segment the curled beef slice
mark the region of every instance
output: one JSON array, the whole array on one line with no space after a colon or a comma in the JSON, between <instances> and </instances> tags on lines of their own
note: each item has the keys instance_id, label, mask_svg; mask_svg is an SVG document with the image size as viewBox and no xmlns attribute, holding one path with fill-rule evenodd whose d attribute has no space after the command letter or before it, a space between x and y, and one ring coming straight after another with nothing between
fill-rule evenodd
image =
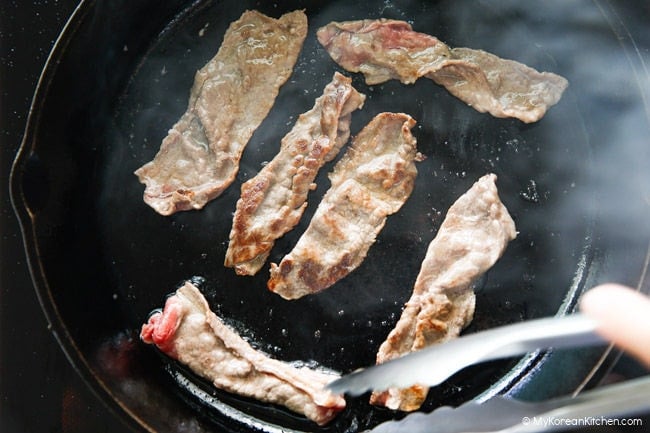
<instances>
[{"instance_id":1,"label":"curled beef slice","mask_svg":"<svg viewBox=\"0 0 650 433\"><path fill-rule=\"evenodd\" d=\"M471 284L489 269L501 256L510 240L516 237L515 225L507 210L499 198L494 174L488 174L480 179L451 206L437 234L429 245L412 293L395 327L381 346L377 355L378 364L435 344L440 344L457 337L472 320L475 307L475 296ZM405 411L417 410L427 397L428 387L416 385L405 389L394 388L371 394L371 403Z\"/></svg>"},{"instance_id":2,"label":"curled beef slice","mask_svg":"<svg viewBox=\"0 0 650 433\"><path fill-rule=\"evenodd\" d=\"M325 385L337 376L306 368L297 368L287 363L273 359L256 350L225 324L211 311L205 298L195 286L188 282L168 298L162 312L154 313L142 327L140 337L145 343L154 344L165 354L187 366L195 373L211 381L217 388L272 404L282 405L295 412L303 415L320 425L328 424L345 406L345 399L324 389Z\"/></svg>"},{"instance_id":3,"label":"curled beef slice","mask_svg":"<svg viewBox=\"0 0 650 433\"><path fill-rule=\"evenodd\" d=\"M368 84L378 84L394 78L408 85L420 77L426 77L443 86L452 94L480 112L487 112L496 117L513 117L527 123L534 122L542 118L549 107L557 103L568 84L565 78L550 72L540 72L516 61L503 59L484 51L465 48L450 48L435 37L414 31L408 23L396 20L381 19L329 23L317 31L318 38L335 62L350 72L362 72Z\"/></svg>"},{"instance_id":4,"label":"curled beef slice","mask_svg":"<svg viewBox=\"0 0 650 433\"><path fill-rule=\"evenodd\" d=\"M286 299L294 299L326 289L358 267L362 262L390 214L397 212L411 194L417 172L415 165L416 141L409 130L416 124L410 116L402 113L380 113L356 136L352 144L330 174L331 185L315 212L309 225L292 250L277 264L271 264L268 288Z\"/></svg>"},{"instance_id":5,"label":"curled beef slice","mask_svg":"<svg viewBox=\"0 0 650 433\"><path fill-rule=\"evenodd\" d=\"M237 203L224 264L228 267L234 267L238 275L255 275L264 264L276 240L292 229L299 221L307 204L308 192L315 187L314 180L321 167L336 156L349 137L351 116L353 111L362 107L365 97L354 89L348 77L335 73L333 80L327 85L312 109L300 115L292 130L282 140L279 153L255 176L242 185L240 198Z\"/></svg>"},{"instance_id":6,"label":"curled beef slice","mask_svg":"<svg viewBox=\"0 0 650 433\"><path fill-rule=\"evenodd\" d=\"M181 210L200 209L209 201L220 195L233 181L239 168L239 162L244 149L253 133L267 115L281 87L291 74L307 33L307 18L303 11L295 11L274 19L255 11L247 11L229 26L219 51L207 64L196 73L187 110L168 133L154 159L134 172L145 186L144 201L161 215L169 215Z\"/></svg>"}]
</instances>

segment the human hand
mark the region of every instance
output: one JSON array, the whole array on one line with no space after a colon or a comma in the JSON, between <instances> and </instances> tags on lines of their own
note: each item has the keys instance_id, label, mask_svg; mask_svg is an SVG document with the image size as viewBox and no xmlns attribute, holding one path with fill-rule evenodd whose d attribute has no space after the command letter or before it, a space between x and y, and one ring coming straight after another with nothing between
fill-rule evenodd
<instances>
[{"instance_id":1,"label":"human hand","mask_svg":"<svg viewBox=\"0 0 650 433\"><path fill-rule=\"evenodd\" d=\"M580 310L587 316L597 321L599 334L630 354L650 368L650 298L630 288L616 284L603 284L588 291L583 295L580 304Z\"/></svg>"}]
</instances>

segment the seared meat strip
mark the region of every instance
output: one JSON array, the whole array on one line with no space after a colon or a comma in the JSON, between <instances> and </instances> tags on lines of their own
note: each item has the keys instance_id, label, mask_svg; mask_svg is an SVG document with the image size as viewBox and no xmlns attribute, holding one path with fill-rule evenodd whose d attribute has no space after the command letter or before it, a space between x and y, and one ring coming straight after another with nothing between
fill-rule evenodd
<instances>
[{"instance_id":1,"label":"seared meat strip","mask_svg":"<svg viewBox=\"0 0 650 433\"><path fill-rule=\"evenodd\" d=\"M493 174L488 174L480 179L451 206L436 236L429 245L411 296L396 325L378 351L376 363L381 363L434 344L439 344L454 338L472 321L476 299L471 284L495 263L503 253L509 241L516 237L515 225L507 210L500 200L495 183L497 177ZM417 410L425 400L428 389L423 386L414 386L406 389L392 389L371 394L371 403L405 411Z\"/></svg>"},{"instance_id":2,"label":"seared meat strip","mask_svg":"<svg viewBox=\"0 0 650 433\"><path fill-rule=\"evenodd\" d=\"M256 11L246 11L237 21L232 23L225 34L223 42L216 56L197 72L190 96L187 110L164 139L154 160L135 170L140 182L145 184L144 201L160 214L169 215L181 210L200 209L209 201L220 195L234 180L244 148L255 130L267 115L281 87L291 74L307 33L307 19L304 11L294 11L274 20Z\"/></svg>"},{"instance_id":3,"label":"seared meat strip","mask_svg":"<svg viewBox=\"0 0 650 433\"><path fill-rule=\"evenodd\" d=\"M420 77L426 77L445 87L452 94L480 112L488 112L496 117L513 117L527 123L534 122L542 118L549 107L557 103L568 84L565 78L549 72L541 72L515 61L502 59L485 51L466 48L450 48L433 36L413 31L410 25L403 21L381 19L330 23L318 30L318 39L336 63L349 71L363 73L368 84L378 84L394 78L408 85Z\"/></svg>"},{"instance_id":4,"label":"seared meat strip","mask_svg":"<svg viewBox=\"0 0 650 433\"><path fill-rule=\"evenodd\" d=\"M210 308L205 298L195 286L188 282L168 298L163 311L154 313L142 327L140 336L144 342L156 345L162 352L186 365L195 373L211 381L217 388L265 402L282 405L293 411L304 415L318 424L323 425L333 419L345 406L345 399L324 389L325 385L337 377L333 375L306 368L296 368L287 363L270 358L253 348L235 332L223 323Z\"/></svg>"},{"instance_id":5,"label":"seared meat strip","mask_svg":"<svg viewBox=\"0 0 650 433\"><path fill-rule=\"evenodd\" d=\"M225 266L234 268L238 275L255 275L264 264L276 240L293 228L299 221L304 211L309 190L315 188L314 180L320 168L335 157L350 135L351 112L363 106L365 95L359 93L351 86L351 79L335 72L333 81L325 87L323 95L317 99L313 108L300 116L292 130L282 139L280 151L256 176L243 184L241 188L241 196L237 203L225 259Z\"/></svg>"},{"instance_id":6,"label":"seared meat strip","mask_svg":"<svg viewBox=\"0 0 650 433\"><path fill-rule=\"evenodd\" d=\"M320 203L308 227L291 252L282 259L279 265L272 264L267 288L287 299L294 299L326 289L359 266L384 225L388 216L398 211L412 192L417 171L414 160L416 156L416 141L409 131L416 123L409 115L398 113L380 113L358 135L351 146L330 174L331 186Z\"/></svg>"}]
</instances>

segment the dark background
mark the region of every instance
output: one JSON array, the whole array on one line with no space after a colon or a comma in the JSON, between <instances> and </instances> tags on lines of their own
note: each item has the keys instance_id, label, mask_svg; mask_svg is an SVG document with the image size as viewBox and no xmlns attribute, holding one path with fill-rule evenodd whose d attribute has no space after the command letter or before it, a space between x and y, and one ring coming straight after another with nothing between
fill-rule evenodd
<instances>
[{"instance_id":1,"label":"dark background","mask_svg":"<svg viewBox=\"0 0 650 433\"><path fill-rule=\"evenodd\" d=\"M103 432L120 433L129 431L118 417L108 411L83 382L68 362L48 328L33 288L25 260L19 227L11 206L7 186L11 164L21 141L31 101L41 70L58 35L78 2L74 0L44 0L40 1L0 0L0 231L0 432L7 433L74 433Z\"/></svg>"},{"instance_id":2,"label":"dark background","mask_svg":"<svg viewBox=\"0 0 650 433\"><path fill-rule=\"evenodd\" d=\"M21 141L32 97L41 70L60 31L77 4L75 0L52 0L34 1L0 0L0 182L0 324L0 433L53 432L75 433L88 432L106 432L119 433L129 431L114 413L109 412L83 382L68 362L48 328L34 292L25 260L19 228L10 203L7 186L11 164ZM647 373L629 358L623 358L606 381L617 381ZM650 420L646 416L643 431L650 431Z\"/></svg>"}]
</instances>

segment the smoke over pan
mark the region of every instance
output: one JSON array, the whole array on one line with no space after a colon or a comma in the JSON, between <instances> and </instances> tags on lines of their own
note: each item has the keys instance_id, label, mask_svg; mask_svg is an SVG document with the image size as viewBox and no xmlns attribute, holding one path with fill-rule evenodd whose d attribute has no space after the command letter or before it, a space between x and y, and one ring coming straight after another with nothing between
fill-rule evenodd
<instances>
[{"instance_id":1,"label":"smoke over pan","mask_svg":"<svg viewBox=\"0 0 650 433\"><path fill-rule=\"evenodd\" d=\"M218 392L139 343L136 332L151 311L184 280L195 278L215 311L256 347L277 358L345 372L373 363L376 350L399 317L403 303L409 297L421 261L449 206L482 175L495 172L500 195L520 231L500 261L478 282L476 314L466 333L521 320L571 312L580 293L597 282L614 280L648 290L646 274L648 242L650 101L648 7L585 1L516 2L333 1L243 2L176 0L165 2L83 2L61 36L40 82L24 143L12 172L12 199L21 222L34 282L46 314L62 346L89 384L134 427L141 430L312 431L314 426L278 409ZM299 114L307 111L338 68L317 41L314 32L327 22L380 17L407 20L415 30L433 35L451 46L480 49L567 77L569 86L560 102L534 125L478 113L427 79L408 86L394 81L368 87L360 76L352 75L354 86L368 96L363 109L352 115L353 136L380 111L406 112L418 122L412 131L426 160L419 163L415 189L403 208L389 220L361 266L326 292L289 303L266 290L267 269L244 279L222 265L240 185L271 159ZM293 73L244 152L238 177L228 191L201 210L162 217L142 202L142 187L132 172L153 157L167 131L186 108L194 73L216 53L228 25L249 8L275 17L300 7L309 17L309 33ZM432 389L423 410L499 393L540 398L571 392L587 381L600 378L603 349L572 354L539 354L471 369ZM361 431L400 414L371 407L365 399L358 399L334 422L318 431ZM276 262L294 246L329 184L327 176L336 160L322 170L300 225L276 243L269 260Z\"/></svg>"}]
</instances>

